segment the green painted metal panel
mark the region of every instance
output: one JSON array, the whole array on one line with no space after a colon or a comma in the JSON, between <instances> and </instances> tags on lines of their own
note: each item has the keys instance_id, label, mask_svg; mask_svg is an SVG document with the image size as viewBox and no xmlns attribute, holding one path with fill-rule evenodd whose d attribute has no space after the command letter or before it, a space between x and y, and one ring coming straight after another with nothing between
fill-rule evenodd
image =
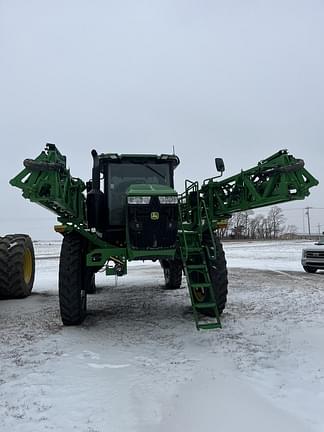
<instances>
[{"instance_id":1,"label":"green painted metal panel","mask_svg":"<svg viewBox=\"0 0 324 432\"><path fill-rule=\"evenodd\" d=\"M139 260L144 259L151 260L165 258L174 258L176 253L176 249L163 249L145 250L141 250L128 248L127 251L127 258L130 260Z\"/></svg>"},{"instance_id":2,"label":"green painted metal panel","mask_svg":"<svg viewBox=\"0 0 324 432\"><path fill-rule=\"evenodd\" d=\"M175 190L169 186L157 184L133 184L128 188L127 193L128 196L177 196L177 194Z\"/></svg>"}]
</instances>

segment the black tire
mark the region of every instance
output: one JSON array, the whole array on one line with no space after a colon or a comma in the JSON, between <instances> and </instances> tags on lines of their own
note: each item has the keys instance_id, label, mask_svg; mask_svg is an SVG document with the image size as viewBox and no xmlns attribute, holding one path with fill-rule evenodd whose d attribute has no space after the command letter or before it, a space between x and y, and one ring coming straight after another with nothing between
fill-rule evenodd
<instances>
[{"instance_id":1,"label":"black tire","mask_svg":"<svg viewBox=\"0 0 324 432\"><path fill-rule=\"evenodd\" d=\"M316 273L317 269L317 268L312 267L308 266L303 266L304 270L309 273Z\"/></svg>"},{"instance_id":2,"label":"black tire","mask_svg":"<svg viewBox=\"0 0 324 432\"><path fill-rule=\"evenodd\" d=\"M10 240L12 240L14 238L30 238L30 236L26 234L9 234L5 235L5 239L6 238Z\"/></svg>"},{"instance_id":3,"label":"black tire","mask_svg":"<svg viewBox=\"0 0 324 432\"><path fill-rule=\"evenodd\" d=\"M86 291L87 294L95 294L96 292L95 278L95 274L91 269L87 268L86 271L85 281Z\"/></svg>"},{"instance_id":4,"label":"black tire","mask_svg":"<svg viewBox=\"0 0 324 432\"><path fill-rule=\"evenodd\" d=\"M182 280L182 276L183 268L181 260L177 259L173 260L161 260L161 265L163 269L165 281L165 289L176 290L174 289L179 289L181 286Z\"/></svg>"},{"instance_id":5,"label":"black tire","mask_svg":"<svg viewBox=\"0 0 324 432\"><path fill-rule=\"evenodd\" d=\"M8 254L9 240L1 237L0 242L0 296L1 298L5 298L8 290L8 283L9 279L8 270Z\"/></svg>"},{"instance_id":6,"label":"black tire","mask_svg":"<svg viewBox=\"0 0 324 432\"><path fill-rule=\"evenodd\" d=\"M85 250L85 242L79 234L73 232L65 235L63 241L61 249L59 271L59 298L61 318L64 325L77 325L82 323L86 316L87 296L86 283Z\"/></svg>"},{"instance_id":7,"label":"black tire","mask_svg":"<svg viewBox=\"0 0 324 432\"><path fill-rule=\"evenodd\" d=\"M0 298L23 298L28 296L31 294L33 286L35 274L35 259L33 243L30 237L24 234L14 234L5 236L1 239L0 254Z\"/></svg>"},{"instance_id":8,"label":"black tire","mask_svg":"<svg viewBox=\"0 0 324 432\"><path fill-rule=\"evenodd\" d=\"M205 252L205 257L208 268L213 291L217 306L219 315L221 315L225 308L227 300L228 288L228 280L227 265L223 248L221 243L218 237L214 236L214 240L216 248L216 258L210 258L210 256L214 254L213 243L209 233L205 233L203 240L203 244ZM197 301L207 302L212 301L212 299L207 290L205 294L200 292ZM215 311L212 309L201 309L200 312L205 315L215 317ZM209 253L206 251L209 250Z\"/></svg>"}]
</instances>

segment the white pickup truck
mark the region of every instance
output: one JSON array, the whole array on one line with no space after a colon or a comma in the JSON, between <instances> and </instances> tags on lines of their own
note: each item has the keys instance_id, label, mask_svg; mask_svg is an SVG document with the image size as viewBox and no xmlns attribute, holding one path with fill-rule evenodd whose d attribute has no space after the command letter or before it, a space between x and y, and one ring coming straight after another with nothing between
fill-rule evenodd
<instances>
[{"instance_id":1,"label":"white pickup truck","mask_svg":"<svg viewBox=\"0 0 324 432\"><path fill-rule=\"evenodd\" d=\"M301 263L305 271L309 273L315 273L319 269L324 269L324 238L323 238L317 242L312 246L302 249L302 256Z\"/></svg>"}]
</instances>

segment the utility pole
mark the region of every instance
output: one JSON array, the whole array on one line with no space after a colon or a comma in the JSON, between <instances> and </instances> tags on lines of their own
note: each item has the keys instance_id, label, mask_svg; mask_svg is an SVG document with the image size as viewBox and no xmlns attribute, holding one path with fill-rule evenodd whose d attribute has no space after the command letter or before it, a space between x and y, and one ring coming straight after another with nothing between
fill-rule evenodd
<instances>
[{"instance_id":1,"label":"utility pole","mask_svg":"<svg viewBox=\"0 0 324 432\"><path fill-rule=\"evenodd\" d=\"M306 212L305 213L307 217L308 227L308 234L311 235L310 224L310 212L309 210L313 207L305 207Z\"/></svg>"}]
</instances>

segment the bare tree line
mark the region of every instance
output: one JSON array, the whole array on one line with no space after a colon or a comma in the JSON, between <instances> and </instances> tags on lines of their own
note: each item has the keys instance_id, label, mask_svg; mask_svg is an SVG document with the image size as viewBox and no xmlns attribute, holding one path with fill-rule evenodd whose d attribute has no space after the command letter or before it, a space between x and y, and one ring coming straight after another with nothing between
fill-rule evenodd
<instances>
[{"instance_id":1,"label":"bare tree line","mask_svg":"<svg viewBox=\"0 0 324 432\"><path fill-rule=\"evenodd\" d=\"M236 213L229 219L227 227L219 228L218 232L221 238L243 239L277 239L285 235L286 238L293 237L297 234L297 227L294 225L285 225L286 219L281 208L277 206L271 207L267 215L258 214L254 216L254 211L252 210L244 211Z\"/></svg>"}]
</instances>

